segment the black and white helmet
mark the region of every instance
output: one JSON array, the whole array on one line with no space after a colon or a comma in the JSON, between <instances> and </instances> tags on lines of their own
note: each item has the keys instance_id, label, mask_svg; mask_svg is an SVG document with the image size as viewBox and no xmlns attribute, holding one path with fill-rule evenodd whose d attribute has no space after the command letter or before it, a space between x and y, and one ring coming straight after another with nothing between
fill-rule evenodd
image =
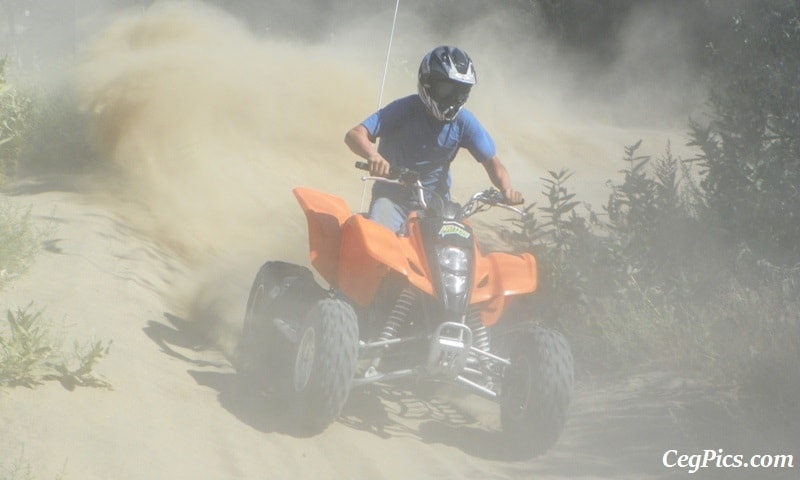
<instances>
[{"instance_id":1,"label":"black and white helmet","mask_svg":"<svg viewBox=\"0 0 800 480\"><path fill-rule=\"evenodd\" d=\"M439 120L445 122L453 121L456 117L467 100L472 86L477 83L475 70L471 59L464 51L456 47L448 46L439 46L427 54L421 62L418 75L418 93L430 114Z\"/></svg>"}]
</instances>

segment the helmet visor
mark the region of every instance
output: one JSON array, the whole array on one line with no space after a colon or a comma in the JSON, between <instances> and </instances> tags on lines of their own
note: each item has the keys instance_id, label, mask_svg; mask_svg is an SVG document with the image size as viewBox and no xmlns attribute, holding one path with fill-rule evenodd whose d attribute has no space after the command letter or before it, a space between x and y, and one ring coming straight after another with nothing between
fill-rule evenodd
<instances>
[{"instance_id":1,"label":"helmet visor","mask_svg":"<svg viewBox=\"0 0 800 480\"><path fill-rule=\"evenodd\" d=\"M428 91L430 95L439 105L448 106L463 105L467 100L471 89L471 85L447 81L439 81L433 83Z\"/></svg>"}]
</instances>

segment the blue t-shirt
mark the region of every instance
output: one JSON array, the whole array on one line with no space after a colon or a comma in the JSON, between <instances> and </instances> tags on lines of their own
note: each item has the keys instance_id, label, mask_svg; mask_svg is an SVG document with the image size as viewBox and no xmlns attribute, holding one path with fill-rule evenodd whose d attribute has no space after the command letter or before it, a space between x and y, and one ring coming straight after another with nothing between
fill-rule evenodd
<instances>
[{"instance_id":1,"label":"blue t-shirt","mask_svg":"<svg viewBox=\"0 0 800 480\"><path fill-rule=\"evenodd\" d=\"M430 115L419 96L415 94L394 101L378 111L362 122L372 140L380 139L377 151L395 168L406 168L419 172L423 186L431 188L448 199L451 181L449 172L450 164L461 147L466 148L479 163L494 158L496 151L493 140L471 112L464 108L452 122L440 122ZM373 198L386 197L409 208L413 208L414 194L399 186L377 182L373 187Z\"/></svg>"}]
</instances>

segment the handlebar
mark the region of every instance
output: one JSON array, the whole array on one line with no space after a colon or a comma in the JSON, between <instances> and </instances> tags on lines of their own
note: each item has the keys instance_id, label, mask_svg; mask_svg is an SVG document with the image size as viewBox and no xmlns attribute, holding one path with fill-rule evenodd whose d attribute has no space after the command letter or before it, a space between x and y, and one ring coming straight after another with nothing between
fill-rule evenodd
<instances>
[{"instance_id":1,"label":"handlebar","mask_svg":"<svg viewBox=\"0 0 800 480\"><path fill-rule=\"evenodd\" d=\"M527 213L515 207L505 203L505 197L501 192L494 188L489 188L487 190L474 194L464 206L462 210L462 216L466 218L480 211L485 206L497 206L514 212L523 217L527 217ZM423 191L429 191L438 196L436 192L423 186L419 181L419 173L405 168L401 169L391 168L389 174L386 178L369 176L362 177L362 180L369 180L380 181L399 184L416 188L418 192L421 205L425 208L427 207L422 194ZM356 161L354 167L360 170L369 171L369 163L361 161Z\"/></svg>"},{"instance_id":2,"label":"handlebar","mask_svg":"<svg viewBox=\"0 0 800 480\"><path fill-rule=\"evenodd\" d=\"M429 191L438 196L436 192L423 186L419 180L419 174L413 170L405 169L400 169L390 168L389 176L385 178L383 177L368 176L362 177L362 181L371 180L378 182L392 183L415 188L417 193L417 199L424 210L428 207L423 191ZM369 171L369 164L358 160L355 164L355 168L362 170Z\"/></svg>"},{"instance_id":3,"label":"handlebar","mask_svg":"<svg viewBox=\"0 0 800 480\"><path fill-rule=\"evenodd\" d=\"M402 169L397 169L393 167L390 167L390 171L386 179L391 180L396 180L405 185L411 185L416 183L419 179L419 174L412 170L404 168ZM355 161L355 168L365 171L369 171L369 163L361 161ZM380 178L384 177L369 177L371 179Z\"/></svg>"},{"instance_id":4,"label":"handlebar","mask_svg":"<svg viewBox=\"0 0 800 480\"><path fill-rule=\"evenodd\" d=\"M464 207L465 216L469 216L480 211L483 206L498 207L514 212L524 218L528 216L528 213L518 208L505 203L505 197L501 192L494 188L490 188L484 191L480 192L473 195Z\"/></svg>"}]
</instances>

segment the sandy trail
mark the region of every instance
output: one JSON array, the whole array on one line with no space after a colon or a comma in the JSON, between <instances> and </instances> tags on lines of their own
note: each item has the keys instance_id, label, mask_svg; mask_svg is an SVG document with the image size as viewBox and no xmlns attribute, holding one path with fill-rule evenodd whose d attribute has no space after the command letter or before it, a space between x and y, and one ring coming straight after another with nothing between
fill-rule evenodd
<instances>
[{"instance_id":1,"label":"sandy trail","mask_svg":"<svg viewBox=\"0 0 800 480\"><path fill-rule=\"evenodd\" d=\"M789 441L749 430L732 418L725 394L671 375L644 373L624 378L582 381L578 386L565 433L553 451L529 462L511 462L497 446L497 407L454 390L411 392L406 388L374 388L353 393L342 418L320 435L306 438L281 417L279 403L243 392L225 355L207 341L207 337L165 304L163 292L193 272L163 249L125 225L117 215L88 202L84 195L54 191L31 194L21 187L11 201L32 204L35 221L58 225L58 231L31 271L2 296L5 307L35 299L76 338L114 339L111 354L97 368L113 385L113 391L84 388L68 391L56 383L4 392L0 398L0 450L7 459L24 454L39 478L51 478L62 471L66 478L96 479L301 478L362 479L451 478L500 479L523 478L685 478L686 472L662 467L661 457L669 448L696 453L708 448L751 454ZM716 471L703 478L758 478L746 471ZM787 472L771 472L762 478L792 478ZM244 304L247 290L240 290L239 301Z\"/></svg>"}]
</instances>

